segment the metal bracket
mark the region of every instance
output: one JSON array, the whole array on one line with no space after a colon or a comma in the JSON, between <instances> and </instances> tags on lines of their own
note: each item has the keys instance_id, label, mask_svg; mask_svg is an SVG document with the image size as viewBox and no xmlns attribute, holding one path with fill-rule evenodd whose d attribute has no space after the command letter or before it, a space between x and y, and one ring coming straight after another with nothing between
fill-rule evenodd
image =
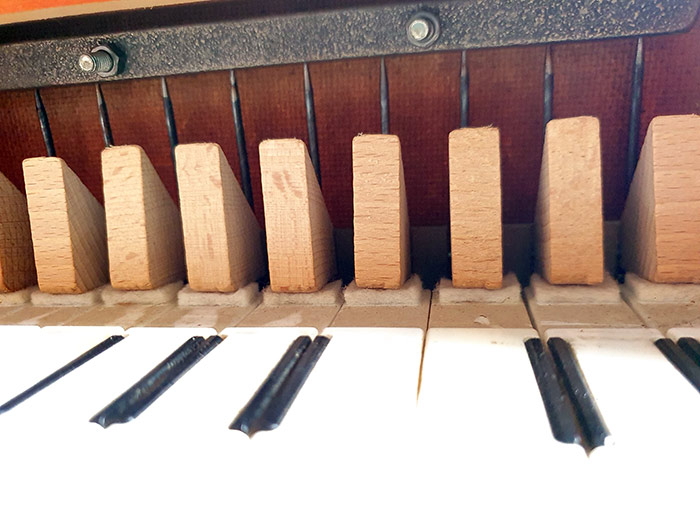
<instances>
[{"instance_id":1,"label":"metal bracket","mask_svg":"<svg viewBox=\"0 0 700 525\"><path fill-rule=\"evenodd\" d=\"M128 79L268 65L442 50L453 50L593 39L673 32L687 28L697 16L700 0L628 0L624 2L582 0L561 2L546 0L454 0L430 3L427 10L420 4L406 4L301 13L288 15L65 38L12 43L0 46L0 89L10 89L93 82L96 75L79 69L78 62L80 55L100 44L119 49L125 57L123 72L104 80ZM434 14L439 24L438 31L416 44L425 28L414 26L412 31L407 29L416 15L428 11Z\"/></svg>"}]
</instances>

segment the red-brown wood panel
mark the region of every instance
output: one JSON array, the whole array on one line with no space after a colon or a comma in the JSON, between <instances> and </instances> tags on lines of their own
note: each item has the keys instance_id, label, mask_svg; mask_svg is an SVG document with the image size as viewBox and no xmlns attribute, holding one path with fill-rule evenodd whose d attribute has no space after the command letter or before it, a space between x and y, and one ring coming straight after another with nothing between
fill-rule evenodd
<instances>
[{"instance_id":1,"label":"red-brown wood panel","mask_svg":"<svg viewBox=\"0 0 700 525\"><path fill-rule=\"evenodd\" d=\"M260 181L259 143L265 139L280 138L298 138L308 143L307 135L303 83L303 66L291 65L239 70L236 74L241 102L241 108L246 137L252 187L256 214L261 224L265 224Z\"/></svg>"},{"instance_id":2,"label":"red-brown wood panel","mask_svg":"<svg viewBox=\"0 0 700 525\"><path fill-rule=\"evenodd\" d=\"M648 126L652 118L659 115L700 113L700 16L689 32L675 35L663 35L644 39L645 53L645 71L642 96L642 108L639 144L640 149Z\"/></svg>"},{"instance_id":3,"label":"red-brown wood panel","mask_svg":"<svg viewBox=\"0 0 700 525\"><path fill-rule=\"evenodd\" d=\"M338 228L352 227L353 216L352 179L352 139L360 133L379 133L381 129L379 101L379 59L361 59L311 64L309 68L314 94L319 154L324 198L334 225Z\"/></svg>"},{"instance_id":4,"label":"red-brown wood panel","mask_svg":"<svg viewBox=\"0 0 700 525\"><path fill-rule=\"evenodd\" d=\"M447 224L449 215L448 206L448 133L459 126L459 90L460 52L409 55L387 58L386 63L389 88L389 108L390 132L400 137L411 225L434 225Z\"/></svg>"},{"instance_id":5,"label":"red-brown wood panel","mask_svg":"<svg viewBox=\"0 0 700 525\"><path fill-rule=\"evenodd\" d=\"M82 84L82 85L41 89L41 93L47 113L52 131L57 156L62 158L101 203L103 199L103 193L100 156L104 146L100 125L94 84Z\"/></svg>"},{"instance_id":6,"label":"red-brown wood panel","mask_svg":"<svg viewBox=\"0 0 700 525\"><path fill-rule=\"evenodd\" d=\"M470 79L470 99L469 126L483 126L492 125L500 128L501 140L503 219L506 223L529 222L533 220L539 177L542 148L544 48L538 46L488 50L471 51L467 54Z\"/></svg>"},{"instance_id":7,"label":"red-brown wood panel","mask_svg":"<svg viewBox=\"0 0 700 525\"><path fill-rule=\"evenodd\" d=\"M22 169L22 161L26 158L41 156L45 156L46 152L35 108L33 91L29 90L23 91L0 91L0 171L19 188L24 192L24 185Z\"/></svg>"},{"instance_id":8,"label":"red-brown wood panel","mask_svg":"<svg viewBox=\"0 0 700 525\"><path fill-rule=\"evenodd\" d=\"M143 148L174 201L179 204L177 195L176 182L165 121L161 92L160 78L107 83L103 87L104 99L108 108L115 145L138 145Z\"/></svg>"},{"instance_id":9,"label":"red-brown wood panel","mask_svg":"<svg viewBox=\"0 0 700 525\"><path fill-rule=\"evenodd\" d=\"M240 173L231 102L229 72L225 71L170 77L168 81L169 92L172 100L179 143L213 142L221 146L234 173L240 182Z\"/></svg>"},{"instance_id":10,"label":"red-brown wood panel","mask_svg":"<svg viewBox=\"0 0 700 525\"><path fill-rule=\"evenodd\" d=\"M622 39L595 43L576 43L555 45L552 50L552 62L554 77L553 118L562 118L589 115L597 117L600 121L604 208L605 219L618 219L623 206L626 193L625 178L631 84L636 39Z\"/></svg>"}]
</instances>

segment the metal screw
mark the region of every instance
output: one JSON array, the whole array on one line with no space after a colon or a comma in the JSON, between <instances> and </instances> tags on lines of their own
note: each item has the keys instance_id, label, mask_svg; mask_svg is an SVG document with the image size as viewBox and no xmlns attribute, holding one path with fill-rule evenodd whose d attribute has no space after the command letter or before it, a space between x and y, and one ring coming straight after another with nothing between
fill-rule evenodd
<instances>
[{"instance_id":1,"label":"metal screw","mask_svg":"<svg viewBox=\"0 0 700 525\"><path fill-rule=\"evenodd\" d=\"M428 12L418 12L409 21L407 25L407 35L410 42L416 46L427 47L436 41L440 34L439 22L436 16Z\"/></svg>"},{"instance_id":2,"label":"metal screw","mask_svg":"<svg viewBox=\"0 0 700 525\"><path fill-rule=\"evenodd\" d=\"M78 64L82 71L92 73L96 73L100 76L105 77L113 76L117 74L119 65L119 57L110 47L102 45L94 48L88 53L81 55L78 60Z\"/></svg>"}]
</instances>

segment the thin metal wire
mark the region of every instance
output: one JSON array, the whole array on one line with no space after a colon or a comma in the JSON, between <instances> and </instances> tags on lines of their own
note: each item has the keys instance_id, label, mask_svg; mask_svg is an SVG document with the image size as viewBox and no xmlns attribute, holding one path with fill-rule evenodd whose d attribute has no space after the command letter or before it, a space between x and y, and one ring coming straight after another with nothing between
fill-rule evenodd
<instances>
[{"instance_id":1,"label":"thin metal wire","mask_svg":"<svg viewBox=\"0 0 700 525\"><path fill-rule=\"evenodd\" d=\"M178 144L178 140L173 108L165 77L161 77L161 84L163 105L168 136L170 144L173 167L176 163L175 158L175 148Z\"/></svg>"},{"instance_id":2,"label":"thin metal wire","mask_svg":"<svg viewBox=\"0 0 700 525\"><path fill-rule=\"evenodd\" d=\"M34 92L35 98L35 105L41 129L42 134L48 157L56 157L53 139L47 114L38 88Z\"/></svg>"},{"instance_id":3,"label":"thin metal wire","mask_svg":"<svg viewBox=\"0 0 700 525\"><path fill-rule=\"evenodd\" d=\"M106 148L113 146L114 144L107 106L106 106L100 84L98 83L95 85L96 89L96 93L100 123L102 131L104 144Z\"/></svg>"},{"instance_id":4,"label":"thin metal wire","mask_svg":"<svg viewBox=\"0 0 700 525\"><path fill-rule=\"evenodd\" d=\"M241 177L241 183L243 192L252 210L254 207L246 143L237 83L234 70L230 70L230 82L232 109L234 124Z\"/></svg>"},{"instance_id":5,"label":"thin metal wire","mask_svg":"<svg viewBox=\"0 0 700 525\"><path fill-rule=\"evenodd\" d=\"M466 51L462 51L461 56L460 79L460 127L464 128L468 126L469 98L469 75Z\"/></svg>"},{"instance_id":6,"label":"thin metal wire","mask_svg":"<svg viewBox=\"0 0 700 525\"><path fill-rule=\"evenodd\" d=\"M306 116L309 144L309 151L312 163L315 170L319 185L321 187L321 177L316 126L315 110L312 84L307 63L303 63L304 81L304 93L306 112Z\"/></svg>"},{"instance_id":7,"label":"thin metal wire","mask_svg":"<svg viewBox=\"0 0 700 525\"><path fill-rule=\"evenodd\" d=\"M634 65L632 79L630 108L626 170L626 180L627 188L631 184L636 166L637 162L637 150L640 125L642 89L644 70L643 47L643 40L640 36L637 40Z\"/></svg>"},{"instance_id":8,"label":"thin metal wire","mask_svg":"<svg viewBox=\"0 0 700 525\"><path fill-rule=\"evenodd\" d=\"M547 45L545 59L544 82L543 127L546 129L547 124L552 118L554 80L551 56L551 47Z\"/></svg>"},{"instance_id":9,"label":"thin metal wire","mask_svg":"<svg viewBox=\"0 0 700 525\"><path fill-rule=\"evenodd\" d=\"M384 57L382 57L380 63L380 98L381 120L381 130L382 134L389 134L389 99L387 75Z\"/></svg>"}]
</instances>

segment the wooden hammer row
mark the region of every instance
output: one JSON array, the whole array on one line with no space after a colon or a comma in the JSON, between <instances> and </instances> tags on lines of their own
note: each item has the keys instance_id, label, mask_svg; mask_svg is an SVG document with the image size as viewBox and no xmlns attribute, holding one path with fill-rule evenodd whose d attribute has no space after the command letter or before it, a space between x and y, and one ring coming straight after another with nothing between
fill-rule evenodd
<instances>
[{"instance_id":1,"label":"wooden hammer row","mask_svg":"<svg viewBox=\"0 0 700 525\"><path fill-rule=\"evenodd\" d=\"M187 277L193 291L232 292L259 278L264 271L263 248L259 226L218 144L185 144L175 148L180 208L173 202L143 150L137 146L109 147L102 152L104 209L60 157L44 157L24 160L26 198L4 176L0 176L0 291L9 292L37 283L47 293L82 293L110 281L114 288L130 290L152 289ZM700 282L700 116L656 117L650 126L623 218L623 260L627 268L648 279L663 282ZM554 284L593 284L603 282L603 230L599 123L593 116L551 120L546 129L536 219L539 271ZM309 292L321 289L337 273L332 227L306 146L299 139L266 140L259 145L270 283L273 292ZM456 129L449 136L451 258L454 287L500 288L502 280L501 195L499 131L494 127ZM410 274L410 233L400 142L394 135L360 135L353 140L354 251L356 285L368 288L400 288Z\"/></svg>"}]
</instances>

